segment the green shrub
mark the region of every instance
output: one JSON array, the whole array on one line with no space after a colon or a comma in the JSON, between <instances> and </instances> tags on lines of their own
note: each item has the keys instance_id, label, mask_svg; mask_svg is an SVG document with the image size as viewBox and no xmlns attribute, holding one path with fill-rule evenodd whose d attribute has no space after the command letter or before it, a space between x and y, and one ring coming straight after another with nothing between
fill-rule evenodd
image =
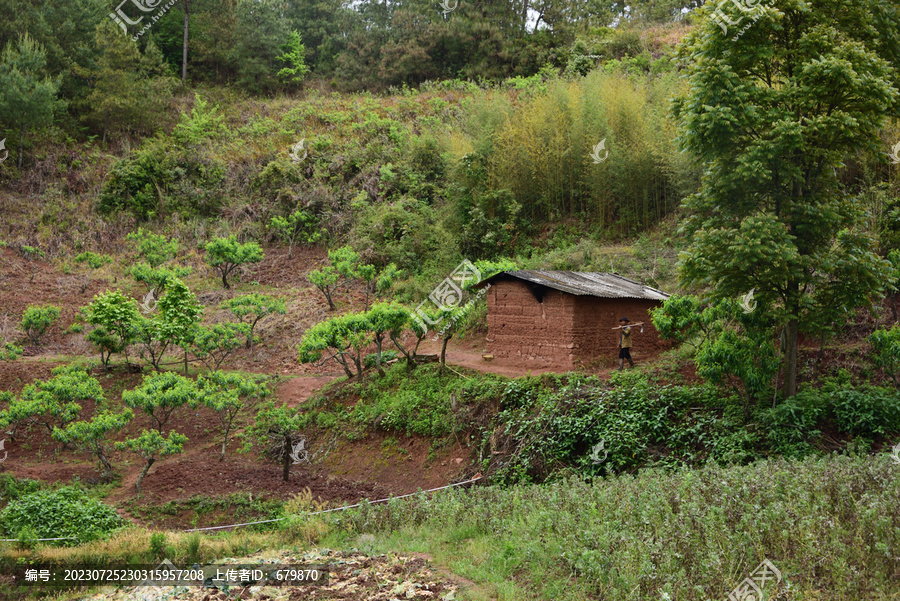
<instances>
[{"instance_id":1,"label":"green shrub","mask_svg":"<svg viewBox=\"0 0 900 601\"><path fill-rule=\"evenodd\" d=\"M165 556L167 539L165 534L161 532L156 532L151 535L149 551L150 555L153 559L160 559Z\"/></svg>"},{"instance_id":2,"label":"green shrub","mask_svg":"<svg viewBox=\"0 0 900 601\"><path fill-rule=\"evenodd\" d=\"M497 390L489 383L495 380L492 376L471 380L443 377L438 374L438 365L422 366L410 374L401 362L390 366L384 377L365 381L360 391L360 400L349 414L350 419L361 424L377 425L380 429L429 436L445 436L457 430L461 424L456 418L451 406L450 396L454 395L461 402L474 403L483 398L496 396Z\"/></svg>"},{"instance_id":3,"label":"green shrub","mask_svg":"<svg viewBox=\"0 0 900 601\"><path fill-rule=\"evenodd\" d=\"M126 211L143 220L162 216L161 211L176 212L185 217L201 216L210 217L218 215L222 202L220 186L225 174L225 164L203 148L184 149L173 145L169 140L160 137L145 140L140 148L114 164L102 188L98 210L105 214L120 211Z\"/></svg>"},{"instance_id":4,"label":"green shrub","mask_svg":"<svg viewBox=\"0 0 900 601\"><path fill-rule=\"evenodd\" d=\"M23 315L20 325L21 328L26 334L33 344L38 345L41 338L46 332L49 327L59 318L61 311L60 307L49 305L43 306L29 305Z\"/></svg>"},{"instance_id":5,"label":"green shrub","mask_svg":"<svg viewBox=\"0 0 900 601\"><path fill-rule=\"evenodd\" d=\"M484 193L462 202L460 206L464 212L463 228L460 237L460 249L464 256L475 258L492 258L498 256L509 256L514 254L517 247L525 241L529 230L528 223L522 214L522 207L509 190L504 189L496 191Z\"/></svg>"},{"instance_id":6,"label":"green shrub","mask_svg":"<svg viewBox=\"0 0 900 601\"><path fill-rule=\"evenodd\" d=\"M97 269L112 262L112 258L106 255L96 253L88 251L80 254L74 258L75 262L82 263L87 263L90 268Z\"/></svg>"},{"instance_id":7,"label":"green shrub","mask_svg":"<svg viewBox=\"0 0 900 601\"><path fill-rule=\"evenodd\" d=\"M363 258L366 262L377 265L393 263L400 269L409 273L418 273L422 267L424 257L436 263L447 264L453 260L456 249L446 242L454 238L440 222L440 215L431 207L415 199L404 197L390 203L380 204L361 203L356 205L360 213L350 234L353 247L366 250Z\"/></svg>"},{"instance_id":8,"label":"green shrub","mask_svg":"<svg viewBox=\"0 0 900 601\"><path fill-rule=\"evenodd\" d=\"M7 501L14 500L37 491L46 486L42 481L25 478L19 479L9 474L0 474L0 501Z\"/></svg>"},{"instance_id":9,"label":"green shrub","mask_svg":"<svg viewBox=\"0 0 900 601\"><path fill-rule=\"evenodd\" d=\"M770 445L772 453L793 458L800 458L814 452L815 448L812 443L821 434L818 425L827 412L827 398L820 391L810 387L804 387L798 394L782 402L773 408L764 410L761 417L766 437Z\"/></svg>"},{"instance_id":10,"label":"green shrub","mask_svg":"<svg viewBox=\"0 0 900 601\"><path fill-rule=\"evenodd\" d=\"M28 551L32 550L37 546L39 538L31 527L26 526L19 531L16 537L16 546L19 551Z\"/></svg>"},{"instance_id":11,"label":"green shrub","mask_svg":"<svg viewBox=\"0 0 900 601\"><path fill-rule=\"evenodd\" d=\"M79 488L70 486L52 490L42 490L25 495L9 503L0 514L0 528L5 534L16 536L25 528L30 528L38 538L68 538L69 540L59 542L64 545L74 545L106 537L124 524L124 520L118 516L114 509L89 496Z\"/></svg>"},{"instance_id":12,"label":"green shrub","mask_svg":"<svg viewBox=\"0 0 900 601\"><path fill-rule=\"evenodd\" d=\"M23 349L20 347L10 343L0 341L0 361L13 361L23 354Z\"/></svg>"},{"instance_id":13,"label":"green shrub","mask_svg":"<svg viewBox=\"0 0 900 601\"><path fill-rule=\"evenodd\" d=\"M889 330L885 329L878 329L870 336L870 342L873 348L873 352L872 356L876 365L883 368L886 374L892 378L895 386L900 386L900 325L895 324Z\"/></svg>"},{"instance_id":14,"label":"green shrub","mask_svg":"<svg viewBox=\"0 0 900 601\"><path fill-rule=\"evenodd\" d=\"M165 236L146 231L142 227L137 230L126 235L126 239L132 243L135 250L151 267L157 267L176 256L180 246L177 240L173 239L169 240Z\"/></svg>"},{"instance_id":15,"label":"green shrub","mask_svg":"<svg viewBox=\"0 0 900 601\"><path fill-rule=\"evenodd\" d=\"M872 386L866 386L858 389L848 389L836 391L831 395L834 413L839 427L841 431L867 436L882 436L900 431L900 392L891 389Z\"/></svg>"}]
</instances>

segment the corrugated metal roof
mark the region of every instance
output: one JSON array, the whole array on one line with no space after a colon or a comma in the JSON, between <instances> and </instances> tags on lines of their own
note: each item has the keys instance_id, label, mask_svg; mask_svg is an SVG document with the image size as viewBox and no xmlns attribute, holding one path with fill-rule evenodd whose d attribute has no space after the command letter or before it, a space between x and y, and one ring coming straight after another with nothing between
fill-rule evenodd
<instances>
[{"instance_id":1,"label":"corrugated metal roof","mask_svg":"<svg viewBox=\"0 0 900 601\"><path fill-rule=\"evenodd\" d=\"M668 298L669 294L615 274L598 272L548 271L526 270L515 270L498 273L480 283L485 284L505 276L522 280L575 295L590 296L606 298L634 298L656 300L664 300Z\"/></svg>"}]
</instances>

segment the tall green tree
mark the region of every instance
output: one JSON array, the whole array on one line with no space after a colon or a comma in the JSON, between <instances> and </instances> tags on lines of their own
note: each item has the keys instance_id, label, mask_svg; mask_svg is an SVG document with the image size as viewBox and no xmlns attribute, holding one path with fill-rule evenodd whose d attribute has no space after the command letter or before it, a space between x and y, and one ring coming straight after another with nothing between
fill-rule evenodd
<instances>
[{"instance_id":1,"label":"tall green tree","mask_svg":"<svg viewBox=\"0 0 900 601\"><path fill-rule=\"evenodd\" d=\"M305 77L309 72L309 68L305 61L306 48L302 41L301 33L295 31L291 31L287 42L281 46L283 54L276 57L276 61L282 64L282 68L277 73L278 78L287 85L293 87L299 87Z\"/></svg>"},{"instance_id":2,"label":"tall green tree","mask_svg":"<svg viewBox=\"0 0 900 601\"><path fill-rule=\"evenodd\" d=\"M258 93L266 93L276 90L280 85L276 75L281 67L277 60L281 53L281 48L290 41L290 31L284 14L285 4L282 0L239 0L236 10L237 25L231 59L235 67L238 85L248 90Z\"/></svg>"},{"instance_id":3,"label":"tall green tree","mask_svg":"<svg viewBox=\"0 0 900 601\"><path fill-rule=\"evenodd\" d=\"M9 129L18 132L17 148L18 152L17 167L22 168L23 151L27 133L52 124L54 116L64 105L57 97L61 81L48 76L46 72L46 55L43 47L25 33L15 42L7 42L0 55L0 122L5 130Z\"/></svg>"},{"instance_id":4,"label":"tall green tree","mask_svg":"<svg viewBox=\"0 0 900 601\"><path fill-rule=\"evenodd\" d=\"M151 365L160 372L160 363L167 350L176 345L186 345L190 340L192 333L202 317L203 307L197 300L195 296L184 283L176 279L169 284L166 293L157 303L158 312L149 318L142 318L136 328L136 339L142 346L142 356L148 357ZM185 350L185 372L187 369L187 358Z\"/></svg>"},{"instance_id":5,"label":"tall green tree","mask_svg":"<svg viewBox=\"0 0 900 601\"><path fill-rule=\"evenodd\" d=\"M52 77L61 77L60 96L69 100L82 97L86 91L84 83L76 74L76 69L90 66L95 59L94 30L96 24L107 18L110 8L106 3L93 0L69 0L63 3L52 0L4 0L0 5L0 48L26 33L46 50L47 70Z\"/></svg>"},{"instance_id":6,"label":"tall green tree","mask_svg":"<svg viewBox=\"0 0 900 601\"><path fill-rule=\"evenodd\" d=\"M345 7L341 0L293 0L288 4L287 13L292 29L298 31L306 47L305 61L315 73L324 74L333 72L336 56L344 46L346 32L351 30L354 26L356 14L351 8Z\"/></svg>"},{"instance_id":7,"label":"tall green tree","mask_svg":"<svg viewBox=\"0 0 900 601\"><path fill-rule=\"evenodd\" d=\"M109 133L120 135L135 133L149 134L158 126L177 83L158 48L151 41L143 54L129 36L123 36L121 30L109 19L105 19L96 26L95 42L98 54L96 64L90 68L79 69L78 74L89 82L90 91L79 107L85 121L95 131L101 133L104 141Z\"/></svg>"},{"instance_id":8,"label":"tall green tree","mask_svg":"<svg viewBox=\"0 0 900 601\"><path fill-rule=\"evenodd\" d=\"M690 215L683 232L691 242L681 260L682 278L687 286L709 286L715 298L733 298L754 289L759 309L784 330L785 395L792 396L797 390L798 332L816 330L823 318L832 320L883 291L887 279L886 266L874 253L874 240L862 230L859 211L837 179L837 171L854 152L875 147L884 117L898 112L898 81L894 45L886 31L898 32L898 12L875 0L826 0L810 3L799 0L776 0L747 12L728 2L722 7L734 27L710 19L686 37L680 50L689 89L673 103L682 147L702 162L705 169L700 192L684 203Z\"/></svg>"}]
</instances>

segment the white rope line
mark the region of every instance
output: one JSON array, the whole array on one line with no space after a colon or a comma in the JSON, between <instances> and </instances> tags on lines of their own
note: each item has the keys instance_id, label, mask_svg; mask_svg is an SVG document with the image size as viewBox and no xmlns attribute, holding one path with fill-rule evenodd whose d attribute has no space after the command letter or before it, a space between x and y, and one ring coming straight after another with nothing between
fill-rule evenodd
<instances>
[{"instance_id":1,"label":"white rope line","mask_svg":"<svg viewBox=\"0 0 900 601\"><path fill-rule=\"evenodd\" d=\"M430 493L474 482L482 479L482 475L469 480L415 493L411 493L395 497L391 497L374 501L370 501L369 504L379 503L415 496L419 494ZM236 524L211 527L189 529L182 532L193 532L217 530L252 525L277 522L287 519L287 517ZM359 507L364 503L357 503L357 504L308 513L310 516Z\"/></svg>"},{"instance_id":2,"label":"white rope line","mask_svg":"<svg viewBox=\"0 0 900 601\"><path fill-rule=\"evenodd\" d=\"M46 541L70 540L76 537L62 537L60 538L44 538L32 539L39 542ZM21 539L0 539L0 542L17 542Z\"/></svg>"}]
</instances>

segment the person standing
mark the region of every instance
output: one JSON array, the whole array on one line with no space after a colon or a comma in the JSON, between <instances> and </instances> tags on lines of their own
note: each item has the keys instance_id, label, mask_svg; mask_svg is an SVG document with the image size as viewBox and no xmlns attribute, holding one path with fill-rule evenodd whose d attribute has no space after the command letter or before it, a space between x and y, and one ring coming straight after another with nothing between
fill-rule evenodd
<instances>
[{"instance_id":1,"label":"person standing","mask_svg":"<svg viewBox=\"0 0 900 601\"><path fill-rule=\"evenodd\" d=\"M630 350L632 346L631 333L631 329L628 318L623 317L619 320L620 324L619 359L619 370L624 370L624 361L627 359L631 367L634 368L634 363L631 357Z\"/></svg>"}]
</instances>

